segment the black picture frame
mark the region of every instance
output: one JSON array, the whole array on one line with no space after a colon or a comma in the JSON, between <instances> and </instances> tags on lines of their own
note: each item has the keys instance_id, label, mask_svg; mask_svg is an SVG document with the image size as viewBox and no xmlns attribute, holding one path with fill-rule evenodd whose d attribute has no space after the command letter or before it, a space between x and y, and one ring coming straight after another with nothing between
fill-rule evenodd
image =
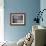
<instances>
[{"instance_id":1,"label":"black picture frame","mask_svg":"<svg viewBox=\"0 0 46 46\"><path fill-rule=\"evenodd\" d=\"M25 25L26 23L26 18L25 13L10 13L10 25L17 26Z\"/></svg>"}]
</instances>

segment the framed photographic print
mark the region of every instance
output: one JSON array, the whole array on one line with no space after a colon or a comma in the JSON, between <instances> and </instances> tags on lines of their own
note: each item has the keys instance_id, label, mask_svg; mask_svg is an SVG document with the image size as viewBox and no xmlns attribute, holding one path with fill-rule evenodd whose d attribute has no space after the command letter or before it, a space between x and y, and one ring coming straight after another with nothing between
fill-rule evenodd
<instances>
[{"instance_id":1,"label":"framed photographic print","mask_svg":"<svg viewBox=\"0 0 46 46\"><path fill-rule=\"evenodd\" d=\"M17 25L15 26L21 25L25 25L25 13L10 13L10 24L13 25Z\"/></svg>"}]
</instances>

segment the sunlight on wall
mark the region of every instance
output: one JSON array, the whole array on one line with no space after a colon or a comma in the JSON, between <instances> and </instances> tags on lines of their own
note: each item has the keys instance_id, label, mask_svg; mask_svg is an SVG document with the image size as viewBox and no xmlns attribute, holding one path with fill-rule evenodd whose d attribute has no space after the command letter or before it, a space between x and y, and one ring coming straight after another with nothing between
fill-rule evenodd
<instances>
[{"instance_id":1,"label":"sunlight on wall","mask_svg":"<svg viewBox=\"0 0 46 46\"><path fill-rule=\"evenodd\" d=\"M4 40L4 7L3 9L4 5L4 1L2 0L0 0L0 42L3 42Z\"/></svg>"}]
</instances>

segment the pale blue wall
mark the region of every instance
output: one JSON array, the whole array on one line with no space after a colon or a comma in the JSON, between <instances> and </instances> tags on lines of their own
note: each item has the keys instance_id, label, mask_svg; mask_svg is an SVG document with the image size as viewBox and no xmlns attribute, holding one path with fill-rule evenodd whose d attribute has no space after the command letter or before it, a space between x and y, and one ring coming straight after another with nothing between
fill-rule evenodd
<instances>
[{"instance_id":1,"label":"pale blue wall","mask_svg":"<svg viewBox=\"0 0 46 46\"><path fill-rule=\"evenodd\" d=\"M4 0L4 34L5 38L4 36L5 40L10 41L17 41L21 38L25 36L30 30L31 32L32 26L32 18L33 20L35 16L36 18L36 12L39 11L40 7L40 0ZM12 12L16 12L14 13L18 12L22 12L26 13L26 25L24 26L10 26L9 21L10 23L9 19L10 21L10 13Z\"/></svg>"},{"instance_id":2,"label":"pale blue wall","mask_svg":"<svg viewBox=\"0 0 46 46\"><path fill-rule=\"evenodd\" d=\"M44 22L40 21L40 25L45 26L46 28L46 10L43 12L42 18L43 16L43 21ZM46 4L46 0L41 0L40 3L40 10L43 11L41 10L46 9Z\"/></svg>"}]
</instances>

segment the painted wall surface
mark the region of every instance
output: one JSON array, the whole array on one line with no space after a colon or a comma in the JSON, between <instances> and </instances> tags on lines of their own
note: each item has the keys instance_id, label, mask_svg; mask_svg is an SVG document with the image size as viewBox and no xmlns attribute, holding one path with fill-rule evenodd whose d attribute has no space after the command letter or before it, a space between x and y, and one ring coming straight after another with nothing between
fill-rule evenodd
<instances>
[{"instance_id":1,"label":"painted wall surface","mask_svg":"<svg viewBox=\"0 0 46 46\"><path fill-rule=\"evenodd\" d=\"M23 38L30 30L31 32L32 26L32 22L34 18L34 17L38 16L36 14L36 12L38 12L40 8L40 0L4 0L4 39L8 41L17 41L21 38ZM11 26L10 23L10 13L12 12L17 13L18 12L22 13L20 12L24 13L23 12L26 14L26 25L24 26Z\"/></svg>"},{"instance_id":2,"label":"painted wall surface","mask_svg":"<svg viewBox=\"0 0 46 46\"><path fill-rule=\"evenodd\" d=\"M43 23L41 20L40 25L41 25L46 27L46 10L43 12L42 18L43 16ZM41 11L44 9L46 9L46 4L46 0L41 0L40 3L40 7Z\"/></svg>"}]
</instances>

